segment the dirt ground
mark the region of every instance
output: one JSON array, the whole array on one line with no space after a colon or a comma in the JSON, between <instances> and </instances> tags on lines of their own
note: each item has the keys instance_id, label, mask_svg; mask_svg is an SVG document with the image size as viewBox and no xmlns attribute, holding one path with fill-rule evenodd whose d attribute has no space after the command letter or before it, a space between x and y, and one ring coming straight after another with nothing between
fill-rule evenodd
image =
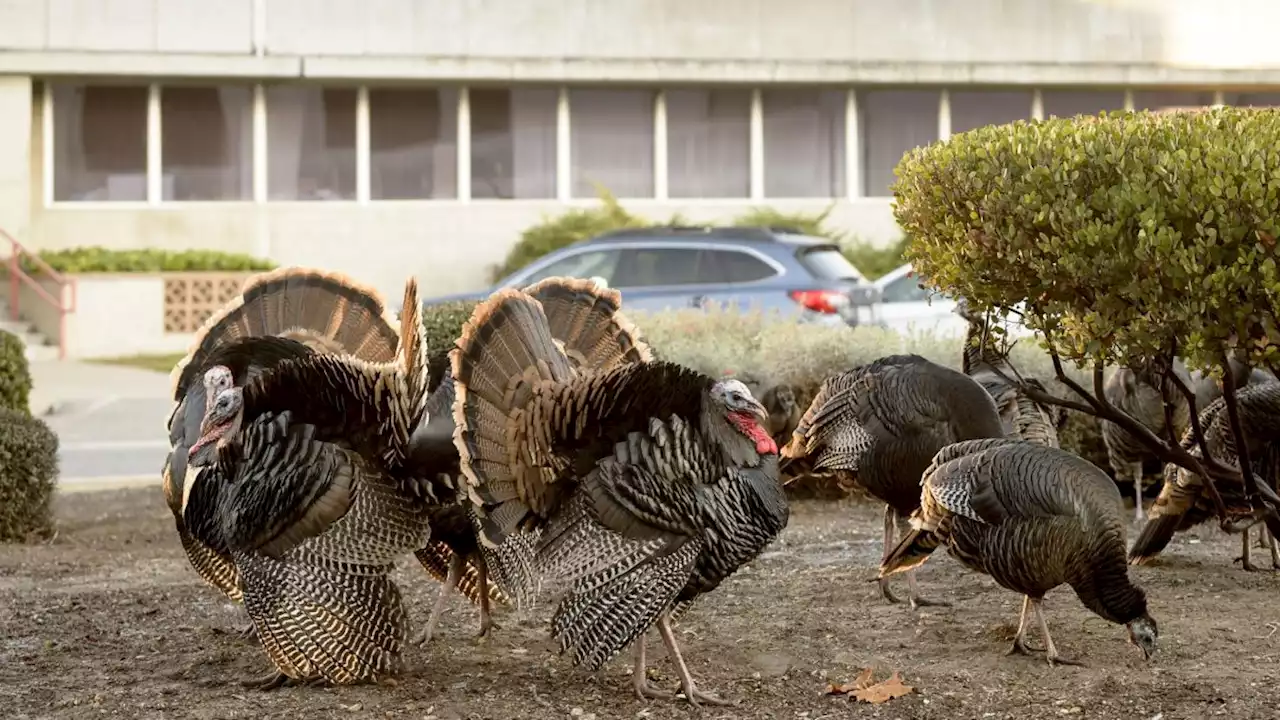
<instances>
[{"instance_id":1,"label":"dirt ground","mask_svg":"<svg viewBox=\"0 0 1280 720\"><path fill-rule=\"evenodd\" d=\"M698 604L676 628L692 670L703 686L737 701L736 707L695 709L681 702L637 701L629 690L630 652L592 676L558 655L546 632L547 606L522 623L500 615L501 628L485 643L475 641L478 613L455 598L432 645L410 653L411 667L395 687L242 689L238 680L269 668L258 647L225 632L247 621L241 610L201 583L185 561L157 488L64 495L59 501L60 536L50 546L0 546L0 712L5 718L495 718L786 718L796 720L854 717L881 718L1267 718L1279 717L1280 573L1245 573L1232 563L1239 541L1208 527L1175 540L1159 565L1133 569L1159 623L1161 649L1148 665L1120 628L1089 614L1067 588L1048 596L1049 623L1061 651L1089 667L1048 667L1041 657L1006 657L1021 599L939 553L919 573L924 594L954 602L954 607L919 610L883 603L869 581L880 551L878 507L861 503L798 503L784 537L763 557ZM866 666L880 679L896 669L918 692L877 706L824 695L828 681L850 681ZM408 559L397 573L418 620L424 621L438 588ZM654 633L649 657L660 685L674 685L676 678Z\"/></svg>"}]
</instances>

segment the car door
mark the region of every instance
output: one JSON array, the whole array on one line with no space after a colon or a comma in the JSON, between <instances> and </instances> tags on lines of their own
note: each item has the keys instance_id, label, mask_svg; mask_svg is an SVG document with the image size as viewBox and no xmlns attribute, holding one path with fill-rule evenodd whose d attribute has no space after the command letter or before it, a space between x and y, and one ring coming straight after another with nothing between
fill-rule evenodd
<instances>
[{"instance_id":1,"label":"car door","mask_svg":"<svg viewBox=\"0 0 1280 720\"><path fill-rule=\"evenodd\" d=\"M622 250L612 286L622 292L624 304L629 308L652 311L685 309L698 306L698 298L706 293L706 289L699 281L699 268L703 251L697 244L643 243L625 246Z\"/></svg>"},{"instance_id":2,"label":"car door","mask_svg":"<svg viewBox=\"0 0 1280 720\"><path fill-rule=\"evenodd\" d=\"M716 305L724 307L736 307L742 311L795 310L795 304L781 288L772 286L773 281L781 274L781 270L756 253L737 247L717 247L703 249L698 268L701 292L693 298L694 302L705 307Z\"/></svg>"}]
</instances>

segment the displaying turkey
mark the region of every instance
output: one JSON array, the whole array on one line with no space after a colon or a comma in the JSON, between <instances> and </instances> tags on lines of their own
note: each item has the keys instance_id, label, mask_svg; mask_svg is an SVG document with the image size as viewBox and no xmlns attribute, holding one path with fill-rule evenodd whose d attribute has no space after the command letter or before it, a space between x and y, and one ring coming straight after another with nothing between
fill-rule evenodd
<instances>
[{"instance_id":1,"label":"displaying turkey","mask_svg":"<svg viewBox=\"0 0 1280 720\"><path fill-rule=\"evenodd\" d=\"M1067 417L1065 407L1038 404L1005 378L1017 378L1006 356L993 345L986 317L972 311L964 300L958 300L954 311L968 322L962 361L962 371L980 384L992 396L1005 428L1005 435L1053 447L1059 447L1058 433L1066 423ZM1032 377L1022 379L1040 392L1048 393L1042 381Z\"/></svg>"},{"instance_id":2,"label":"displaying turkey","mask_svg":"<svg viewBox=\"0 0 1280 720\"><path fill-rule=\"evenodd\" d=\"M458 587L480 605L482 638L494 625L490 613L490 601L509 602L506 594L499 586L517 594L516 606L531 610L540 581L534 567L538 532L526 532L508 536L499 548L477 542L473 508L464 494L455 501L432 509L433 544L416 555L429 572L444 583L425 630L413 641L422 644L429 642L448 598L449 588ZM583 281L550 279L523 289L542 304L553 338L575 368L613 362L617 349L607 345L602 352L600 330L615 324L616 305L583 302ZM448 352L434 355L430 364L432 391L428 404L429 424L416 431L410 448L419 467L456 477L460 471L452 410L456 397ZM633 361L650 361L651 354L646 344L636 341L633 349L624 349L626 358ZM496 583L487 582L490 570L498 574ZM494 556L499 553L505 556L501 561Z\"/></svg>"},{"instance_id":3,"label":"displaying turkey","mask_svg":"<svg viewBox=\"0 0 1280 720\"><path fill-rule=\"evenodd\" d=\"M517 534L541 528L537 551L539 575L569 584L552 620L552 634L574 662L595 671L637 639L633 687L639 697L674 697L648 686L643 635L655 623L677 668L684 696L693 704L724 702L696 687L677 645L669 619L758 555L785 528L790 512L777 475L776 445L765 430L766 412L740 380L717 380L673 363L650 361L636 330L619 313L620 295L587 281L546 280L541 295L505 288L477 306L451 356L457 394L454 415L463 477L483 527L482 541L497 548ZM555 304L582 306L596 341L580 344L593 350L573 363L547 323Z\"/></svg>"},{"instance_id":4,"label":"displaying turkey","mask_svg":"<svg viewBox=\"0 0 1280 720\"><path fill-rule=\"evenodd\" d=\"M1129 551L1130 563L1145 564L1161 552L1176 533L1187 530L1216 516L1215 509L1205 489L1202 476L1170 463L1165 469L1164 484L1151 509L1150 517ZM1237 405L1254 475L1261 482L1280 483L1280 382L1250 384L1236 392ZM1208 449L1213 458L1226 465L1239 468L1239 458L1224 399L1220 397L1201 412L1199 418ZM1249 527L1261 520L1253 511L1245 495L1243 483L1229 483L1218 480L1215 485L1230 514L1242 525L1242 555L1238 559L1246 570L1255 570L1250 558ZM1181 437L1181 446L1196 458L1204 457L1191 429ZM1280 551L1271 537L1269 544L1273 567L1280 569ZM1265 528L1261 530L1266 539L1269 535Z\"/></svg>"},{"instance_id":5,"label":"displaying turkey","mask_svg":"<svg viewBox=\"0 0 1280 720\"><path fill-rule=\"evenodd\" d=\"M344 684L378 680L398 670L408 621L399 592L389 576L396 558L425 547L429 536L429 507L438 501L436 481L421 476L409 460L410 435L424 420L429 375L414 281L407 282L398 353L391 362L379 363L305 349L245 383L218 390L233 373L226 365L205 366L204 383L216 396L202 420L200 438L189 448L189 466L198 469L183 486L182 521L194 537L231 560L238 572L244 604L275 672L261 687L272 687L292 681Z\"/></svg>"},{"instance_id":6,"label":"displaying turkey","mask_svg":"<svg viewBox=\"0 0 1280 720\"><path fill-rule=\"evenodd\" d=\"M1171 442L1182 436L1190 424L1190 406L1185 397L1169 379L1162 380L1154 373L1140 369L1118 368L1105 380L1104 397L1112 405L1128 414L1144 425L1154 434ZM1124 478L1133 478L1135 498L1135 520L1141 522L1145 517L1142 496L1146 465L1159 461L1148 448L1119 425L1104 420L1100 422L1102 437L1107 449L1109 463L1118 481ZM1173 428L1167 428L1164 399L1158 385L1164 383L1172 408Z\"/></svg>"},{"instance_id":7,"label":"displaying turkey","mask_svg":"<svg viewBox=\"0 0 1280 720\"><path fill-rule=\"evenodd\" d=\"M1010 654L1028 654L1025 638L1030 614L1034 612L1044 639L1048 664L1081 664L1060 656L1048 630L1042 607L1043 595L1060 585L1069 584L1086 607L1104 619L1127 626L1130 640L1149 659L1157 646L1158 626L1148 611L1145 593L1129 579L1125 559L1125 528L1117 486L1105 473L1084 459L1059 449L1012 438L964 441L941 449L924 475L920 508L911 518L912 530L888 553L880 568L881 578L919 566L938 546L946 544L951 554L966 567L990 575L999 585L1025 595L1019 625Z\"/></svg>"},{"instance_id":8,"label":"displaying turkey","mask_svg":"<svg viewBox=\"0 0 1280 720\"><path fill-rule=\"evenodd\" d=\"M162 488L188 560L202 579L236 602L242 601L239 574L229 555L212 548L188 532L182 517L183 489L188 480L188 449L199 440L201 422L216 393L233 385L243 385L287 359L317 351L347 355L371 362L387 362L394 358L399 339L377 293L359 286L343 276L305 268L286 268L252 277L241 293L207 321L196 334L190 351L175 367L171 375L175 405L167 423L171 449L162 470ZM206 370L217 366L228 370L207 387L202 380Z\"/></svg>"},{"instance_id":9,"label":"displaying turkey","mask_svg":"<svg viewBox=\"0 0 1280 720\"><path fill-rule=\"evenodd\" d=\"M894 547L898 525L920 506L920 483L923 472L940 449L961 440L1003 437L1005 432L992 397L977 382L966 375L914 355L892 355L829 378L820 387L788 445L782 451L785 472L836 471L843 481L855 482L886 504L884 516L884 550ZM908 573L911 607L947 604L920 597L914 573ZM882 577L879 586L882 596L891 603L899 602Z\"/></svg>"}]
</instances>

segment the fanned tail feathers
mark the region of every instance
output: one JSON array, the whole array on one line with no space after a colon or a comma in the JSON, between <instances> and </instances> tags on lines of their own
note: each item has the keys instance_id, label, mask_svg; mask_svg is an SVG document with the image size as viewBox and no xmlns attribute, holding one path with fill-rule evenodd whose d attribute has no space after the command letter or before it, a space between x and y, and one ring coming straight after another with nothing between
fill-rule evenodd
<instances>
[{"instance_id":1,"label":"fanned tail feathers","mask_svg":"<svg viewBox=\"0 0 1280 720\"><path fill-rule=\"evenodd\" d=\"M590 280L553 277L541 281L523 290L542 305L552 337L560 342L562 349L576 367L602 371L626 362L649 362L652 358L650 348L641 338L639 330L621 313L621 295L617 290L601 288Z\"/></svg>"}]
</instances>

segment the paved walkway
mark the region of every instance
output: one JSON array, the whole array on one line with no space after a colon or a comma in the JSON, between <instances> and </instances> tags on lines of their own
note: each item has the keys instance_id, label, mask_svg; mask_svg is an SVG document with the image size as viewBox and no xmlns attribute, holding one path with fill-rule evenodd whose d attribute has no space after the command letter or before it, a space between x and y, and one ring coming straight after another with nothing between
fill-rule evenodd
<instances>
[{"instance_id":1,"label":"paved walkway","mask_svg":"<svg viewBox=\"0 0 1280 720\"><path fill-rule=\"evenodd\" d=\"M168 451L165 423L172 408L169 379L166 374L126 367L67 361L31 362L34 389L31 396L31 411L48 423L60 439L60 489L68 492L119 487L160 482L159 472Z\"/></svg>"}]
</instances>

